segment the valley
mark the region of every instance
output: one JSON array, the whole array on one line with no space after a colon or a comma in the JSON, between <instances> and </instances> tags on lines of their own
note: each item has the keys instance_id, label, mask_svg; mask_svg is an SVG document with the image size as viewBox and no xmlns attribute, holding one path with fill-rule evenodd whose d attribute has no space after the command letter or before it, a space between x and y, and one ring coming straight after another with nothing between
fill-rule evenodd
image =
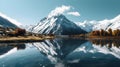
<instances>
[{"instance_id":1,"label":"valley","mask_svg":"<svg viewBox=\"0 0 120 67\"><path fill-rule=\"evenodd\" d=\"M120 10L118 6L120 2L114 1L108 0L110 1L100 0L93 1L89 0L73 0L75 1L69 0L71 1L67 0L62 1L56 0L53 1L49 0L42 0L44 1L38 0L16 0L18 1L12 0L0 0L0 67L119 67L120 65ZM83 1L87 1L85 2L83 4ZM118 11L117 8L119 9Z\"/></svg>"}]
</instances>

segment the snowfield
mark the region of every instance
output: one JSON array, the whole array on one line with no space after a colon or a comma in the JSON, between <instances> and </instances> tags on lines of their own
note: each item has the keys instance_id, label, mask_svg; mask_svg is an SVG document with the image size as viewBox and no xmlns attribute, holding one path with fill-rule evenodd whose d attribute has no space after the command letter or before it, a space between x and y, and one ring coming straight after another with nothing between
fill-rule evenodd
<instances>
[{"instance_id":1,"label":"snowfield","mask_svg":"<svg viewBox=\"0 0 120 67\"><path fill-rule=\"evenodd\" d=\"M114 30L116 29L120 29L120 15L118 15L118 16L114 18L109 20L107 19L100 21L88 21L80 22L76 22L76 24L86 31L89 32L93 31L94 30L98 30L102 29L107 30L110 28Z\"/></svg>"}]
</instances>

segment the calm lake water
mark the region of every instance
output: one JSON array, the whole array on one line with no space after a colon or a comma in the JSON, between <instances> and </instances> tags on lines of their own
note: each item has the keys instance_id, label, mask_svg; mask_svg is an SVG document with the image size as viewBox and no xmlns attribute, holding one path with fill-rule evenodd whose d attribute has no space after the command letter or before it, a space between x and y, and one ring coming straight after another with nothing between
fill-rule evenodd
<instances>
[{"instance_id":1,"label":"calm lake water","mask_svg":"<svg viewBox=\"0 0 120 67\"><path fill-rule=\"evenodd\" d=\"M62 39L46 40L42 42L26 43L0 43L0 67L120 67L120 46L119 48L120 43L118 39L117 41L111 40L113 41L105 40L93 40L91 41L79 39L69 39L65 38L67 39Z\"/></svg>"}]
</instances>

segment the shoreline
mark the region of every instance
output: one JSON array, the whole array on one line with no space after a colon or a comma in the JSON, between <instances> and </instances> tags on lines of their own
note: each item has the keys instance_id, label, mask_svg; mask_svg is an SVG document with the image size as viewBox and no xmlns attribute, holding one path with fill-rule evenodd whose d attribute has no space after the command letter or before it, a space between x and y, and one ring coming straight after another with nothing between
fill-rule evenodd
<instances>
[{"instance_id":1,"label":"shoreline","mask_svg":"<svg viewBox=\"0 0 120 67\"><path fill-rule=\"evenodd\" d=\"M105 40L108 39L106 40L111 40L115 39L113 40L120 39L120 36L89 36L86 38L91 39L96 39L100 40L100 39Z\"/></svg>"},{"instance_id":2,"label":"shoreline","mask_svg":"<svg viewBox=\"0 0 120 67\"><path fill-rule=\"evenodd\" d=\"M26 42L24 43L33 42L40 42L45 40L46 39L53 39L55 37L47 36L40 37L34 36L26 36L28 37L22 36L18 36L20 37L4 37L0 38L0 43L17 43Z\"/></svg>"},{"instance_id":3,"label":"shoreline","mask_svg":"<svg viewBox=\"0 0 120 67\"><path fill-rule=\"evenodd\" d=\"M53 36L42 36L42 37L38 37L38 36L18 36L18 37L2 37L0 38L0 43L21 43L21 42L28 43L28 42L41 42L41 41L44 41L45 39L53 39L54 38L57 38ZM74 37L74 36L73 37L70 37L70 38L82 38L82 39L87 39L87 40L119 40L120 39L120 36L88 36L88 37ZM69 37L68 38L69 38Z\"/></svg>"}]
</instances>

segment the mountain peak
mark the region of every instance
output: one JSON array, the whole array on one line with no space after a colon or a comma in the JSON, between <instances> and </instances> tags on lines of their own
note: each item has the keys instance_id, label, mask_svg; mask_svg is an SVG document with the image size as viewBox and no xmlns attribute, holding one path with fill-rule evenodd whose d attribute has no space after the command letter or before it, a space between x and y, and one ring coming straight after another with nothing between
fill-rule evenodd
<instances>
[{"instance_id":1,"label":"mountain peak","mask_svg":"<svg viewBox=\"0 0 120 67\"><path fill-rule=\"evenodd\" d=\"M43 22L45 20L49 20L53 18L53 19L57 19L55 18L60 19L66 18L63 14L59 14L57 15L56 15L49 17L48 16L43 18L43 19L40 20L40 22Z\"/></svg>"},{"instance_id":2,"label":"mountain peak","mask_svg":"<svg viewBox=\"0 0 120 67\"><path fill-rule=\"evenodd\" d=\"M43 34L48 34L63 35L71 35L85 33L87 32L83 30L79 27L73 22L69 20L62 14L56 14L58 15L54 15L50 17L46 17L41 20L40 23L32 28L32 32Z\"/></svg>"},{"instance_id":3,"label":"mountain peak","mask_svg":"<svg viewBox=\"0 0 120 67\"><path fill-rule=\"evenodd\" d=\"M58 15L54 15L50 17L49 16L47 17L48 19L53 18L67 18L62 14L56 14Z\"/></svg>"}]
</instances>

